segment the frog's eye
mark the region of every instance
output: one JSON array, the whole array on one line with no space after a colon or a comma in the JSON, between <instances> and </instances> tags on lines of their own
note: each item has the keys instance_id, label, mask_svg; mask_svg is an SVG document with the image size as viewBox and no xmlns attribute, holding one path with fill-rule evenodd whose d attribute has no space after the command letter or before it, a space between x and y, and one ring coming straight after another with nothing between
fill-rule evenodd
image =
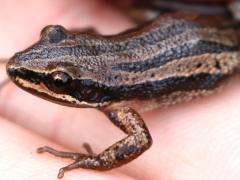
<instances>
[{"instance_id":1,"label":"frog's eye","mask_svg":"<svg viewBox=\"0 0 240 180\"><path fill-rule=\"evenodd\" d=\"M46 27L42 30L41 35L41 36L43 39L47 39L49 43L58 43L67 38L66 30L62 26L58 25L51 25Z\"/></svg>"},{"instance_id":2,"label":"frog's eye","mask_svg":"<svg viewBox=\"0 0 240 180\"><path fill-rule=\"evenodd\" d=\"M70 89L71 85L72 79L67 73L59 71L55 71L57 72L54 72L50 75L48 83L47 82L48 87L54 91L58 92L62 92Z\"/></svg>"}]
</instances>

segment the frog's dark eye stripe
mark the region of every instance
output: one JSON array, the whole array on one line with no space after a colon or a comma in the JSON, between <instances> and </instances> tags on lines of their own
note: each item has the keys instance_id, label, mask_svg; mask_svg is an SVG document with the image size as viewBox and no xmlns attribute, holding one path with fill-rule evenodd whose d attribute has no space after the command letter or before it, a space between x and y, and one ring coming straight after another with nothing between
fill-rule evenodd
<instances>
[{"instance_id":1,"label":"frog's dark eye stripe","mask_svg":"<svg viewBox=\"0 0 240 180\"><path fill-rule=\"evenodd\" d=\"M46 77L45 73L34 72L26 69L24 68L16 68L18 69L13 68L9 68L8 67L7 72L12 79L15 79L17 77L25 80L31 83L35 84L39 84L46 79Z\"/></svg>"}]
</instances>

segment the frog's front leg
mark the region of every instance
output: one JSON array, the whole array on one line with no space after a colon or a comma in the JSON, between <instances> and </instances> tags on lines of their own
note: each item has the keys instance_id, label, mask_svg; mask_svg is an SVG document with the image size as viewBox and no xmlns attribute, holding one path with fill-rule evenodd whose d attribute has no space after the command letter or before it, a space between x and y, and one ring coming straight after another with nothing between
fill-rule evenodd
<instances>
[{"instance_id":1,"label":"frog's front leg","mask_svg":"<svg viewBox=\"0 0 240 180\"><path fill-rule=\"evenodd\" d=\"M88 150L89 154L85 154L66 152L57 151L51 148L47 147L39 148L37 152L47 152L59 157L75 159L75 162L67 166L60 169L58 176L58 178L62 178L65 171L68 171L72 169L81 168L100 170L108 170L113 168L118 167L129 162L137 157L150 147L152 143L152 139L146 126L143 120L139 114L134 110L130 108L120 108L122 109L112 110L105 113L113 123L117 126L128 135L128 136L109 147L99 154L94 155L91 150L92 149Z\"/></svg>"}]
</instances>

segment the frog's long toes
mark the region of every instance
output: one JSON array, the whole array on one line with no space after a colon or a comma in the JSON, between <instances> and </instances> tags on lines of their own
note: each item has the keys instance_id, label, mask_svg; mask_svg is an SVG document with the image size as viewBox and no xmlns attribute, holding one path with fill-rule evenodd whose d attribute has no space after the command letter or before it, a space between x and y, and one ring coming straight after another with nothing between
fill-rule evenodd
<instances>
[{"instance_id":1,"label":"frog's long toes","mask_svg":"<svg viewBox=\"0 0 240 180\"><path fill-rule=\"evenodd\" d=\"M45 146L43 147L41 147L37 148L37 153L41 153L53 151L55 149L50 148L52 147Z\"/></svg>"},{"instance_id":2,"label":"frog's long toes","mask_svg":"<svg viewBox=\"0 0 240 180\"><path fill-rule=\"evenodd\" d=\"M46 152L53 155L57 157L65 158L69 158L75 160L77 160L87 156L87 155L79 153L68 152L60 151L59 151L47 146L43 146L45 147L41 147L37 149L37 153L44 153Z\"/></svg>"},{"instance_id":3,"label":"frog's long toes","mask_svg":"<svg viewBox=\"0 0 240 180\"><path fill-rule=\"evenodd\" d=\"M64 168L61 168L59 171L58 175L56 176L60 179L63 178L65 172Z\"/></svg>"}]
</instances>

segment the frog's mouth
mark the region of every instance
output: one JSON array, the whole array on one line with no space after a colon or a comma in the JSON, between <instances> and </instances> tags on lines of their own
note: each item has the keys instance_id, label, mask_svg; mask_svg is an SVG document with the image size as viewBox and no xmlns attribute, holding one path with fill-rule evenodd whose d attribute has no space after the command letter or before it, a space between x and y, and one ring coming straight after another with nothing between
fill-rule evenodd
<instances>
[{"instance_id":1,"label":"frog's mouth","mask_svg":"<svg viewBox=\"0 0 240 180\"><path fill-rule=\"evenodd\" d=\"M31 70L24 68L13 66L7 66L7 72L12 81L18 86L28 92L32 94L40 97L49 101L59 104L67 106L78 107L84 108L87 107L89 108L94 107L101 107L110 104L110 101L101 102L96 100L89 101L93 97L88 97L87 94L90 91L88 90L82 86L79 85L81 84L77 79L74 83L76 88L75 87L73 91L64 93L64 92L61 93L51 90L48 85L48 78L49 74L45 73L35 72Z\"/></svg>"}]
</instances>

